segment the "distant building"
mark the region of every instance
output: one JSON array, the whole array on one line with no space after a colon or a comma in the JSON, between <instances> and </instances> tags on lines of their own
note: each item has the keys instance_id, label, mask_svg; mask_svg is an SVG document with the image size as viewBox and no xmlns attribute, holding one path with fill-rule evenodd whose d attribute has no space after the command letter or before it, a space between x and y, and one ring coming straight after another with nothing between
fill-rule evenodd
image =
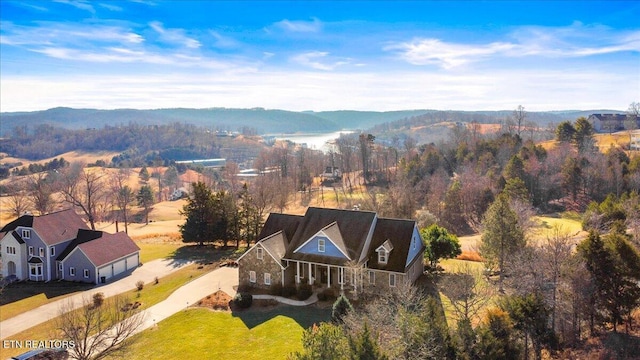
<instances>
[{"instance_id":1,"label":"distant building","mask_svg":"<svg viewBox=\"0 0 640 360\"><path fill-rule=\"evenodd\" d=\"M634 119L635 121L635 129L640 128L640 117L632 115L622 114L591 114L587 120L590 122L596 132L614 132L618 131L625 130Z\"/></svg>"},{"instance_id":2,"label":"distant building","mask_svg":"<svg viewBox=\"0 0 640 360\"><path fill-rule=\"evenodd\" d=\"M185 164L200 165L206 168L222 168L226 166L226 159L224 158L214 158L210 159L189 160L179 161L175 161L176 164Z\"/></svg>"}]
</instances>

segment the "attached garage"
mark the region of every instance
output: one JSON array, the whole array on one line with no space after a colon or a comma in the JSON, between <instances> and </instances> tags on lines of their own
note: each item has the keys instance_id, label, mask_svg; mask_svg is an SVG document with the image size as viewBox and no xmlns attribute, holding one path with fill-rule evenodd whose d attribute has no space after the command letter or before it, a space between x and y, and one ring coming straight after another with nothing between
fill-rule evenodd
<instances>
[{"instance_id":1,"label":"attached garage","mask_svg":"<svg viewBox=\"0 0 640 360\"><path fill-rule=\"evenodd\" d=\"M123 232L111 234L90 230L80 230L75 243L70 244L74 247L70 252L62 254L58 261L62 262L66 271L64 279L78 281L98 283L104 283L116 276L132 271L139 266L139 247Z\"/></svg>"}]
</instances>

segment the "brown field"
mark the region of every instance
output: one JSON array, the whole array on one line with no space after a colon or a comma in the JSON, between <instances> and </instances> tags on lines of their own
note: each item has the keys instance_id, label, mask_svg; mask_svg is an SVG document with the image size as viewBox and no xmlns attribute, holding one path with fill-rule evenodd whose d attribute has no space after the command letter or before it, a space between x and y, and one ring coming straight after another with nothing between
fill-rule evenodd
<instances>
[{"instance_id":1,"label":"brown field","mask_svg":"<svg viewBox=\"0 0 640 360\"><path fill-rule=\"evenodd\" d=\"M106 151L92 152L71 151L66 153L42 160L34 161L10 157L5 157L0 160L0 164L15 162L22 162L22 166L27 166L31 164L43 164L57 158L63 157L66 161L73 162L94 163L98 160L103 160L109 163L113 157L119 154L118 152L110 152Z\"/></svg>"}]
</instances>

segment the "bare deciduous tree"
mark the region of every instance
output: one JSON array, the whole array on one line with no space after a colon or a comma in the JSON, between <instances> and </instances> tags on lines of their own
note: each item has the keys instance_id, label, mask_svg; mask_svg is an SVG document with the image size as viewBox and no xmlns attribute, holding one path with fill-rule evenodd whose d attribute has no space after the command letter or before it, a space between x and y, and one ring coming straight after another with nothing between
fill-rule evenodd
<instances>
[{"instance_id":1,"label":"bare deciduous tree","mask_svg":"<svg viewBox=\"0 0 640 360\"><path fill-rule=\"evenodd\" d=\"M494 293L492 286L483 278L482 272L473 268L470 264L466 263L457 267L450 273L446 275L440 280L438 285L443 294L449 298L452 309L457 321L466 320L472 320L477 317L480 311L487 305Z\"/></svg>"},{"instance_id":2,"label":"bare deciduous tree","mask_svg":"<svg viewBox=\"0 0 640 360\"><path fill-rule=\"evenodd\" d=\"M105 191L105 185L103 181L104 174L98 169L85 169L84 164L78 163L73 163L61 174L60 183L61 191L65 198L65 201L74 206L79 207L86 216L93 230L95 230L96 212L100 200L104 197Z\"/></svg>"},{"instance_id":3,"label":"bare deciduous tree","mask_svg":"<svg viewBox=\"0 0 640 360\"><path fill-rule=\"evenodd\" d=\"M522 105L518 105L518 107L514 110L513 115L517 129L517 133L519 137L520 136L522 128L524 125L527 114L524 107Z\"/></svg>"},{"instance_id":4,"label":"bare deciduous tree","mask_svg":"<svg viewBox=\"0 0 640 360\"><path fill-rule=\"evenodd\" d=\"M87 297L82 300L82 307L76 310L75 304L71 301L66 302L59 310L59 315L56 319L56 327L68 341L73 342L74 346L68 349L72 357L81 360L94 360L101 359L114 355L123 354L132 343L131 336L137 332L144 322L144 314L135 309L126 297L117 296L106 300L101 306L96 306L91 298Z\"/></svg>"},{"instance_id":5,"label":"bare deciduous tree","mask_svg":"<svg viewBox=\"0 0 640 360\"><path fill-rule=\"evenodd\" d=\"M55 203L53 197L55 186L55 181L52 180L51 175L44 172L40 172L27 177L27 187L30 194L31 200L35 209L41 215L51 212L53 210Z\"/></svg>"},{"instance_id":6,"label":"bare deciduous tree","mask_svg":"<svg viewBox=\"0 0 640 360\"><path fill-rule=\"evenodd\" d=\"M121 169L113 175L110 182L111 188L111 195L120 213L121 213L125 228L125 233L128 233L128 216L131 203L136 200L136 194L127 184L130 172L130 169Z\"/></svg>"},{"instance_id":7,"label":"bare deciduous tree","mask_svg":"<svg viewBox=\"0 0 640 360\"><path fill-rule=\"evenodd\" d=\"M26 189L26 183L14 181L7 186L8 195L8 208L15 217L19 217L30 208L31 204L28 197Z\"/></svg>"}]
</instances>

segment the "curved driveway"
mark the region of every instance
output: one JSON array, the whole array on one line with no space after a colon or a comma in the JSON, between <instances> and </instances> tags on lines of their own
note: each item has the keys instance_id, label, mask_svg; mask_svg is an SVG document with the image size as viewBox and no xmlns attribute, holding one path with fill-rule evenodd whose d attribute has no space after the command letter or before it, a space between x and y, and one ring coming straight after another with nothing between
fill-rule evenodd
<instances>
[{"instance_id":1,"label":"curved driveway","mask_svg":"<svg viewBox=\"0 0 640 360\"><path fill-rule=\"evenodd\" d=\"M108 297L120 294L135 289L135 283L141 280L146 284L154 281L155 277L163 277L177 270L191 262L176 262L175 260L160 259L148 262L133 271L130 275L123 278L112 283L104 284L82 292L44 305L0 322L0 339L4 339L54 318L58 316L60 307L70 301L72 301L74 308L79 308L82 304L84 298L92 295L97 292L102 292Z\"/></svg>"}]
</instances>

